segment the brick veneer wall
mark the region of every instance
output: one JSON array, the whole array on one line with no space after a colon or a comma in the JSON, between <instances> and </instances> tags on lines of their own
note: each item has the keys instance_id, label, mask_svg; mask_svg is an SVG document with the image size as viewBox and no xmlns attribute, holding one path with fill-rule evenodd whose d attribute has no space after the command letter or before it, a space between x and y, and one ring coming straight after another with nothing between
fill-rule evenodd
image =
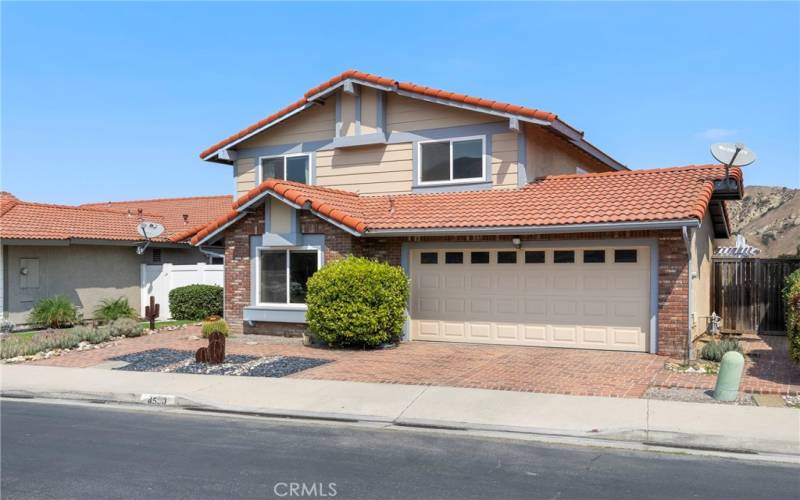
<instances>
[{"instance_id":1,"label":"brick veneer wall","mask_svg":"<svg viewBox=\"0 0 800 500\"><path fill-rule=\"evenodd\" d=\"M688 327L688 260L685 246L679 229L658 231L630 231L590 233L528 235L518 235L523 241L537 241L657 238L659 253L658 278L658 354L681 357L686 354ZM259 323L244 327L242 309L250 303L250 259L249 236L263 233L263 208L259 208L225 231L225 315L234 333L261 333L283 335L300 335L305 328L303 324L285 323ZM405 238L363 238L357 237L304 211L300 216L300 229L303 234L320 234L325 236L324 261L329 262L351 254L373 258L395 265L400 265L402 243L410 240ZM509 241L513 236L480 235L476 236L420 237L412 239L421 242L450 241L476 242L481 241Z\"/></svg>"}]
</instances>

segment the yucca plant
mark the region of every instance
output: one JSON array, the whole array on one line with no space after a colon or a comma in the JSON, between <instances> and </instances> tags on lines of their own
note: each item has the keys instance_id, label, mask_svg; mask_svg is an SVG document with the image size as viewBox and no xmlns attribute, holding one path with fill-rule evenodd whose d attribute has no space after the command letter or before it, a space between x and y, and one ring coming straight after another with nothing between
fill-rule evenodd
<instances>
[{"instance_id":1,"label":"yucca plant","mask_svg":"<svg viewBox=\"0 0 800 500\"><path fill-rule=\"evenodd\" d=\"M123 297L120 297L116 299L103 299L94 311L94 315L95 319L105 322L111 322L121 318L136 318L137 316L135 309L130 306L127 298Z\"/></svg>"},{"instance_id":2,"label":"yucca plant","mask_svg":"<svg viewBox=\"0 0 800 500\"><path fill-rule=\"evenodd\" d=\"M78 311L76 306L74 305L65 297L57 295L49 298L43 299L36 303L28 318L29 323L54 328L58 328L70 326L78 323Z\"/></svg>"}]
</instances>

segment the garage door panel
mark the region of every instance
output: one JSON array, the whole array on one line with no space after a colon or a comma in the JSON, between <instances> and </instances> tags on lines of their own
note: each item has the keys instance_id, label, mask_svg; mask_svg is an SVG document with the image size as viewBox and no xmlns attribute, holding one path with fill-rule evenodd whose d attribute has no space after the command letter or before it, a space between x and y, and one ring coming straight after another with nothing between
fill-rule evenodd
<instances>
[{"instance_id":1,"label":"garage door panel","mask_svg":"<svg viewBox=\"0 0 800 500\"><path fill-rule=\"evenodd\" d=\"M440 278L438 274L424 274L419 277L418 286L421 289L425 289L438 290L439 286Z\"/></svg>"},{"instance_id":2,"label":"garage door panel","mask_svg":"<svg viewBox=\"0 0 800 500\"><path fill-rule=\"evenodd\" d=\"M494 298L494 311L496 314L511 315L515 315L519 312L519 308L518 299L514 298L510 298L506 299L502 298Z\"/></svg>"},{"instance_id":3,"label":"garage door panel","mask_svg":"<svg viewBox=\"0 0 800 500\"><path fill-rule=\"evenodd\" d=\"M552 326L552 341L555 343L564 343L575 344L577 341L577 326Z\"/></svg>"},{"instance_id":4,"label":"garage door panel","mask_svg":"<svg viewBox=\"0 0 800 500\"><path fill-rule=\"evenodd\" d=\"M491 323L485 323L471 322L467 324L467 330L469 338L474 339L487 340L491 338L491 330L492 326Z\"/></svg>"},{"instance_id":5,"label":"garage door panel","mask_svg":"<svg viewBox=\"0 0 800 500\"><path fill-rule=\"evenodd\" d=\"M463 298L450 298L444 300L444 313L450 313L463 314L466 310L466 300Z\"/></svg>"},{"instance_id":6,"label":"garage door panel","mask_svg":"<svg viewBox=\"0 0 800 500\"><path fill-rule=\"evenodd\" d=\"M650 285L649 248L637 246L637 263L614 263L614 248L606 248L606 263L583 263L583 251L575 249L575 262L553 264L553 249L547 249L545 262L525 263L524 251L519 253L517 264L497 264L496 249L487 250L492 253L489 264L471 264L469 257L470 247L461 250L466 257L463 264L445 264L441 250L438 264L419 264L419 251L412 251L411 258L412 291L411 324L412 339L446 341L619 350L645 351L647 346L650 313L649 308Z\"/></svg>"},{"instance_id":7,"label":"garage door panel","mask_svg":"<svg viewBox=\"0 0 800 500\"><path fill-rule=\"evenodd\" d=\"M582 326L582 335L583 343L590 345L601 346L608 343L608 327L588 326Z\"/></svg>"},{"instance_id":8,"label":"garage door panel","mask_svg":"<svg viewBox=\"0 0 800 500\"><path fill-rule=\"evenodd\" d=\"M547 329L545 326L535 325L523 325L524 339L532 342L547 342Z\"/></svg>"},{"instance_id":9,"label":"garage door panel","mask_svg":"<svg viewBox=\"0 0 800 500\"><path fill-rule=\"evenodd\" d=\"M603 318L607 317L608 311L608 306L605 301L589 300L585 300L582 302L583 308L583 315L584 319L595 318Z\"/></svg>"}]
</instances>

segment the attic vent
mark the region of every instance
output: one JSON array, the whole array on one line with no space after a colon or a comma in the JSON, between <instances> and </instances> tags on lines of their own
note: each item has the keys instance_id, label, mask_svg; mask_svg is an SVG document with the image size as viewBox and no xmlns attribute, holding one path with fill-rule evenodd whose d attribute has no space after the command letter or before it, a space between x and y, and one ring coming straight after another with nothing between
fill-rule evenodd
<instances>
[{"instance_id":1,"label":"attic vent","mask_svg":"<svg viewBox=\"0 0 800 500\"><path fill-rule=\"evenodd\" d=\"M152 249L152 262L155 263L161 263L162 261L161 249L157 248Z\"/></svg>"}]
</instances>

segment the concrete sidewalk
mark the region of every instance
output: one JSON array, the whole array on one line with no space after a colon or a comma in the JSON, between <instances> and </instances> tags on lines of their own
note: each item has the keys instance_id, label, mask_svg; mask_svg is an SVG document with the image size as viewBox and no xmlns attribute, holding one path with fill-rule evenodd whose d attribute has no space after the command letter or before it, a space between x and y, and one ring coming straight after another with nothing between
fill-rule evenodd
<instances>
[{"instance_id":1,"label":"concrete sidewalk","mask_svg":"<svg viewBox=\"0 0 800 500\"><path fill-rule=\"evenodd\" d=\"M573 396L430 386L398 385L316 380L152 373L23 365L1 365L0 370L2 395L111 401L127 403L164 403L177 406L272 415L381 422L404 426L418 426L518 432L702 448L717 448L783 454L800 455L800 411L794 409L689 403L652 400Z\"/></svg>"}]
</instances>

